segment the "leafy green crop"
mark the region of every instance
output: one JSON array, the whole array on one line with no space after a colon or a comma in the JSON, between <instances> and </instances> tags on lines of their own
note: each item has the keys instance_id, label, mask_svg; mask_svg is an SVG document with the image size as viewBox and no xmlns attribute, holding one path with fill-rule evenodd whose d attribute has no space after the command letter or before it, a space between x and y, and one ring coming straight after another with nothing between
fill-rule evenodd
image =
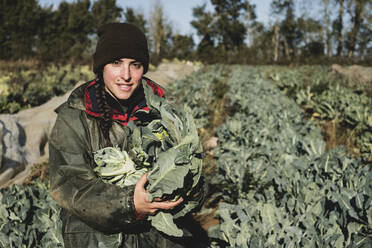
<instances>
[{"instance_id":1,"label":"leafy green crop","mask_svg":"<svg viewBox=\"0 0 372 248\"><path fill-rule=\"evenodd\" d=\"M173 220L182 216L190 212L198 206L198 202L188 197L199 182L202 173L201 146L193 119L189 109L185 107L182 113L177 111L163 99L153 94L150 86L145 85L145 96L150 110L158 118L147 124L136 125L132 121L127 126L132 130L130 135L132 147L128 152L131 156L131 159L125 151L121 151L117 148L109 147L103 149L96 152L95 159L97 166L95 170L106 182L114 183L120 186L131 185L135 184L143 173L147 173L148 184L146 189L149 194L149 200L152 201L156 198L175 200L180 196L184 197L186 201L180 206L170 211L159 211L153 216L147 216L151 223L155 228L169 235L181 237L183 233L181 229L177 228Z\"/></svg>"},{"instance_id":2,"label":"leafy green crop","mask_svg":"<svg viewBox=\"0 0 372 248\"><path fill-rule=\"evenodd\" d=\"M224 197L225 203L220 205L218 214L221 221L220 225L210 230L210 235L228 242L231 247L275 247L279 246L292 247L367 247L371 241L372 207L371 203L372 173L366 168L361 167L360 161L349 158L341 147L326 153L320 130L305 118L303 111L268 82L261 79L259 71L249 68L237 67L230 76L230 89L228 93L232 104L239 105L238 112L228 119L218 130L221 146L216 149L217 162L221 173L215 180L220 185L230 185L230 188L220 189L225 191Z\"/></svg>"},{"instance_id":3,"label":"leafy green crop","mask_svg":"<svg viewBox=\"0 0 372 248\"><path fill-rule=\"evenodd\" d=\"M191 108L192 114L195 119L197 128L206 128L210 123L211 116L222 113L216 113L217 109L213 108L213 103L224 94L224 91L218 92L220 88L224 89L223 81L231 67L220 65L215 66L208 66L194 73L182 80L177 81L169 86L170 92L177 98L177 102L185 104Z\"/></svg>"},{"instance_id":4,"label":"leafy green crop","mask_svg":"<svg viewBox=\"0 0 372 248\"><path fill-rule=\"evenodd\" d=\"M62 224L59 218L60 208L54 200L49 195L47 186L37 180L32 186L23 186L15 185L0 190L2 196L0 208L0 247L38 247L42 248L47 247L63 247L63 241L61 232Z\"/></svg>"},{"instance_id":5,"label":"leafy green crop","mask_svg":"<svg viewBox=\"0 0 372 248\"><path fill-rule=\"evenodd\" d=\"M260 70L267 74L284 93L295 101L315 117L321 120L337 120L341 125L350 129L355 137L355 144L359 151L364 165L372 163L372 98L367 96L367 87L371 85L355 82L350 85L327 71L327 67L313 66L303 66L294 70L282 67L261 67Z\"/></svg>"},{"instance_id":6,"label":"leafy green crop","mask_svg":"<svg viewBox=\"0 0 372 248\"><path fill-rule=\"evenodd\" d=\"M263 80L262 69L244 66L233 66L227 78L227 88L224 96L228 99L226 109L230 115L222 125L214 127L219 140L219 146L213 151L219 171L210 182L216 191L216 197L222 197L217 214L220 224L209 229L209 234L217 243L211 247L368 247L372 240L371 171L366 167L361 166L361 161L348 157L341 147L325 153L325 144L321 132L294 101L289 99L268 80ZM211 82L202 75L193 78L197 83L190 86L200 92L211 87ZM311 82L295 82L295 75L299 78L298 74L287 72L279 82L285 84L294 82L293 89L297 87L302 90L301 83L310 85ZM194 92L188 90L186 85L174 85L183 91L189 97ZM194 106L194 112L206 113L207 105ZM328 86L319 82L318 92L326 94ZM314 99L313 95L304 90L303 99ZM218 67L212 67L210 71L219 73ZM298 91L294 89L290 94L296 95ZM183 102L194 101L184 97ZM348 106L353 106L351 101Z\"/></svg>"},{"instance_id":7,"label":"leafy green crop","mask_svg":"<svg viewBox=\"0 0 372 248\"><path fill-rule=\"evenodd\" d=\"M134 162L130 159L128 154L126 151L122 151L116 147L107 147L100 150L95 153L94 158L95 161L98 166L93 169L102 178L106 181L110 183L115 184L121 187L132 185L136 184L136 183L143 174L147 172L147 168L135 168Z\"/></svg>"},{"instance_id":8,"label":"leafy green crop","mask_svg":"<svg viewBox=\"0 0 372 248\"><path fill-rule=\"evenodd\" d=\"M13 71L0 71L0 113L15 113L22 109L38 106L46 102L53 97L61 95L72 89L78 81L87 81L94 77L88 66L77 66L75 67L70 65L60 66L52 65L41 71L34 69L27 70L21 69Z\"/></svg>"}]
</instances>

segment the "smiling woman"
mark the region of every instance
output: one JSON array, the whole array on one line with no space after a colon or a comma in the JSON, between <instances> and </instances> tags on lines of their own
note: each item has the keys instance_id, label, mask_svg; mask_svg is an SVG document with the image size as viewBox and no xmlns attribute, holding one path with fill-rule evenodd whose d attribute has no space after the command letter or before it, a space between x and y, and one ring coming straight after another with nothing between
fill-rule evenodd
<instances>
[{"instance_id":1,"label":"smiling woman","mask_svg":"<svg viewBox=\"0 0 372 248\"><path fill-rule=\"evenodd\" d=\"M200 230L196 230L190 213L201 206L205 197L204 180L198 178L192 185L193 191L178 198L171 198L153 197L146 187L153 179L153 174L143 174L135 184L122 187L106 182L95 172L98 167L93 155L107 147L113 147L128 152L147 134L138 133L138 138L132 130L132 126L147 127L152 123L164 119L152 105L151 99L164 99L164 91L158 84L143 76L148 71L149 57L146 37L135 25L124 23L110 23L100 27L98 31L98 42L93 58L93 70L97 77L74 90L67 101L57 109L58 116L52 132L49 145L50 159L50 194L63 208L61 216L64 227L62 231L65 247L176 247L197 247L200 242ZM178 219L183 236L171 237L160 232L151 225L149 218L160 212L185 208ZM178 160L177 168L189 172L189 161L195 154L191 154L186 162L165 156L157 161L148 161L156 166L160 163L172 166ZM200 142L195 131L194 148L200 147ZM194 165L197 159L200 163L197 175L201 175L201 158L199 157L193 160ZM184 182L173 177L170 181L178 185ZM193 225L192 231L185 225ZM185 187L191 188L185 183ZM179 191L183 189L175 187Z\"/></svg>"}]
</instances>

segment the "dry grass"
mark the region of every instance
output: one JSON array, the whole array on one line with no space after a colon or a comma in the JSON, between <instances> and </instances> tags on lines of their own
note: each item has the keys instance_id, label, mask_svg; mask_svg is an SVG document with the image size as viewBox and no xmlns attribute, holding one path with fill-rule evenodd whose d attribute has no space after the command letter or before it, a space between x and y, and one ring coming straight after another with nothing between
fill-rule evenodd
<instances>
[{"instance_id":1,"label":"dry grass","mask_svg":"<svg viewBox=\"0 0 372 248\"><path fill-rule=\"evenodd\" d=\"M28 185L32 184L34 180L39 179L42 181L48 180L49 176L49 163L47 162L39 164L34 164L32 167L32 169L30 175L24 180L23 184Z\"/></svg>"},{"instance_id":2,"label":"dry grass","mask_svg":"<svg viewBox=\"0 0 372 248\"><path fill-rule=\"evenodd\" d=\"M324 120L320 122L322 133L326 143L326 151L338 146L344 146L347 151L352 155L356 157L360 156L360 152L358 148L355 143L355 135L356 131L347 127L343 126L341 122L337 118L332 120Z\"/></svg>"},{"instance_id":3,"label":"dry grass","mask_svg":"<svg viewBox=\"0 0 372 248\"><path fill-rule=\"evenodd\" d=\"M193 218L200 224L202 228L206 231L211 227L219 224L219 221L217 217L216 219L216 214L217 208L213 209L212 210L212 211L208 213L203 214L199 214L197 213L193 214Z\"/></svg>"},{"instance_id":4,"label":"dry grass","mask_svg":"<svg viewBox=\"0 0 372 248\"><path fill-rule=\"evenodd\" d=\"M0 60L0 71L12 71L22 69L20 68L27 69L36 69L40 66L40 62L39 62L36 60L20 60L12 61Z\"/></svg>"}]
</instances>

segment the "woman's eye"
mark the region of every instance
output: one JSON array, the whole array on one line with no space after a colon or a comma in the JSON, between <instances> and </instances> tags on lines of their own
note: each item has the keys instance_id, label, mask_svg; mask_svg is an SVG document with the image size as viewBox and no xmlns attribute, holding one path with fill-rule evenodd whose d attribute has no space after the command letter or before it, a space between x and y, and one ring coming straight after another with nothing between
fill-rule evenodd
<instances>
[{"instance_id":1,"label":"woman's eye","mask_svg":"<svg viewBox=\"0 0 372 248\"><path fill-rule=\"evenodd\" d=\"M116 60L111 63L114 65L119 65L121 61Z\"/></svg>"},{"instance_id":2,"label":"woman's eye","mask_svg":"<svg viewBox=\"0 0 372 248\"><path fill-rule=\"evenodd\" d=\"M134 63L131 65L135 67L133 68L139 69L143 66L142 65L141 63Z\"/></svg>"}]
</instances>

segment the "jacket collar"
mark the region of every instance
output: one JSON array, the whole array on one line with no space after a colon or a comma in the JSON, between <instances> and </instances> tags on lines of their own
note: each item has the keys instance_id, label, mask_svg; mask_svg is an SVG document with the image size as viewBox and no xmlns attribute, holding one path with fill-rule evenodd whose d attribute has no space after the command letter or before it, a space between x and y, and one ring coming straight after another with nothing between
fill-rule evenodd
<instances>
[{"instance_id":1,"label":"jacket collar","mask_svg":"<svg viewBox=\"0 0 372 248\"><path fill-rule=\"evenodd\" d=\"M150 110L147 105L145 97L143 91L143 87L151 87L153 93L160 97L164 97L164 89L154 82L144 76L142 79L141 86L136 93L129 100L123 101L119 101L111 96L110 94L107 94L109 103L112 108L113 112L112 120L116 120L125 125L132 120L138 120L139 116L144 114L149 113ZM97 79L90 81L79 87L72 92L68 100L69 106L85 111L89 115L95 117L101 118L102 114L99 112L94 84L97 84Z\"/></svg>"}]
</instances>

